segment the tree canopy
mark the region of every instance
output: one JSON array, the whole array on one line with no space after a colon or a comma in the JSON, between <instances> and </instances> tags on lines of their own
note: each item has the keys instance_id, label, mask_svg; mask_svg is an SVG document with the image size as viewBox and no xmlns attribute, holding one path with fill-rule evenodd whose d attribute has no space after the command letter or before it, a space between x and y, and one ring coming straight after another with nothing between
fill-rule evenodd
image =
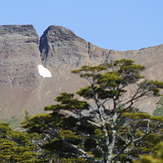
<instances>
[{"instance_id":1,"label":"tree canopy","mask_svg":"<svg viewBox=\"0 0 163 163\"><path fill-rule=\"evenodd\" d=\"M126 163L139 158L139 154L143 155L152 153L157 149L154 145L162 140L163 117L160 116L154 117L146 113L139 111L134 105L139 99L151 96L160 96L160 91L163 87L163 82L144 79L146 78L140 74L145 68L144 66L135 64L133 60L123 59L121 60L117 60L112 63L106 63L96 66L84 66L77 70L72 71L72 73L80 75L80 77L88 81L88 85L76 92L77 96L75 94L63 92L54 100L58 103L44 108L47 113L34 116L35 117L28 118L23 123L23 127L26 128L28 133L32 133L35 132L41 134L41 140L39 144L42 150L50 152L51 154L47 154L51 163L53 160L53 156L60 158L62 161L73 162L115 163L119 161ZM83 100L80 100L76 97L80 95ZM129 88L132 88L132 92L128 93Z\"/></svg>"},{"instance_id":2,"label":"tree canopy","mask_svg":"<svg viewBox=\"0 0 163 163\"><path fill-rule=\"evenodd\" d=\"M16 162L23 163L30 163L39 162L39 159L37 159L37 155L36 150L34 144L29 140L31 140L30 135L22 133L22 132L12 130L7 123L0 123L0 162L3 163L18 163Z\"/></svg>"}]
</instances>

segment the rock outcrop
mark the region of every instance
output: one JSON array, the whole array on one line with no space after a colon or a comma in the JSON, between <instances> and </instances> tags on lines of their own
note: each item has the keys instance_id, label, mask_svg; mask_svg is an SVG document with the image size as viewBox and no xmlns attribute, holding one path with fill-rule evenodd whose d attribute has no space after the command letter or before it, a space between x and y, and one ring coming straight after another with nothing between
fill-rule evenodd
<instances>
[{"instance_id":1,"label":"rock outcrop","mask_svg":"<svg viewBox=\"0 0 163 163\"><path fill-rule=\"evenodd\" d=\"M49 66L56 67L60 65L61 64L65 64L78 65L85 60L89 56L87 55L88 49L88 43L84 40L81 38L77 36L70 30L63 27L57 26L50 26L44 33L40 41L40 50L42 58Z\"/></svg>"},{"instance_id":2,"label":"rock outcrop","mask_svg":"<svg viewBox=\"0 0 163 163\"><path fill-rule=\"evenodd\" d=\"M124 58L129 58L134 60L139 64L145 65L147 68L144 74L147 78L158 80L163 80L163 73L162 69L163 65L163 45L137 50L127 51L120 51L104 49L96 46L74 34L75 33L68 29L60 26L50 26L40 38L32 25L5 25L0 27L0 91L1 89L0 98L0 119L16 119L22 117L24 108L28 110L32 116L33 115L43 111L43 106L53 104L53 99L61 92L74 92L85 83L78 76L71 74L71 70L76 69L86 64L93 65L105 62L110 62L113 60ZM152 98L147 100L144 104L141 104L141 109L152 114L152 113L155 108L155 104L159 98ZM41 64L52 72L52 78L44 78L39 75L37 66Z\"/></svg>"},{"instance_id":3,"label":"rock outcrop","mask_svg":"<svg viewBox=\"0 0 163 163\"><path fill-rule=\"evenodd\" d=\"M38 49L39 43L39 38L37 34L37 33L32 25L25 25L21 26L13 25L3 25L5 26L0 26L0 83L9 83L14 86L18 86L23 88L24 89L30 89L35 88L38 82L38 76L36 64L40 63L41 62L40 57L40 53Z\"/></svg>"},{"instance_id":4,"label":"rock outcrop","mask_svg":"<svg viewBox=\"0 0 163 163\"><path fill-rule=\"evenodd\" d=\"M58 67L59 65L66 64L78 66L85 64L90 64L94 61L99 61L103 62L104 61L108 61L110 52L110 50L104 49L96 46L75 35L72 31L66 28L59 26L50 26L44 33L41 37L40 44L40 50L42 58L43 61L50 66L54 67Z\"/></svg>"}]
</instances>

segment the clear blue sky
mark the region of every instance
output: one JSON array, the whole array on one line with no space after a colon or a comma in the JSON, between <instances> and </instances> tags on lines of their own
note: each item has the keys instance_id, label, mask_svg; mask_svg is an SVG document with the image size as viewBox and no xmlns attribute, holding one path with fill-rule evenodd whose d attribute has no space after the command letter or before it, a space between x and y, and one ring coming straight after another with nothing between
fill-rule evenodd
<instances>
[{"instance_id":1,"label":"clear blue sky","mask_svg":"<svg viewBox=\"0 0 163 163\"><path fill-rule=\"evenodd\" d=\"M1 1L0 16L1 14L0 23L1 25L5 25L16 24L20 25L25 24L33 24L39 35L42 35L43 31L50 25L56 25L63 26L72 30L79 36L92 43L103 48L110 49L125 51L128 50L136 50L142 48L163 44L163 0L43 0L3 0Z\"/></svg>"}]
</instances>

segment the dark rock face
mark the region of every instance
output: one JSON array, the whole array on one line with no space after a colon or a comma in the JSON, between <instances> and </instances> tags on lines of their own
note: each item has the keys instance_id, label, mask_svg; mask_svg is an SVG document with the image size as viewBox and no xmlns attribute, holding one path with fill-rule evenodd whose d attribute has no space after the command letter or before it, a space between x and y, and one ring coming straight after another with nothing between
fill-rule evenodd
<instances>
[{"instance_id":1,"label":"dark rock face","mask_svg":"<svg viewBox=\"0 0 163 163\"><path fill-rule=\"evenodd\" d=\"M108 61L109 52L111 51L104 49L103 49L92 44L77 36L70 30L66 28L59 26L50 26L44 33L41 38L40 45L40 50L42 58L42 60L46 62L49 66L56 67L60 65L61 64L68 64L73 65L80 66L84 64L88 64L89 62L96 61Z\"/></svg>"},{"instance_id":2,"label":"dark rock face","mask_svg":"<svg viewBox=\"0 0 163 163\"><path fill-rule=\"evenodd\" d=\"M77 36L70 30L63 27L57 26L50 26L44 33L40 41L40 50L43 62L44 61L46 61L46 64L50 65L48 66L56 67L61 64L69 64L78 65L86 56L87 58L87 42L81 38Z\"/></svg>"},{"instance_id":3,"label":"dark rock face","mask_svg":"<svg viewBox=\"0 0 163 163\"><path fill-rule=\"evenodd\" d=\"M135 60L137 64L145 65L147 68L143 75L151 79L163 80L163 45L137 50L127 51L119 51L104 49L96 46L75 35L75 33L68 29L60 26L50 26L40 38L32 25L5 25L0 27L0 91L1 89L0 98L0 111L1 113L0 118L12 118L10 117L20 118L23 114L23 107L30 111L31 115L37 114L42 111L44 106L54 104L53 99L61 92L75 92L79 88L85 84L78 76L71 74L71 70L76 69L86 64L93 65L118 59L127 58ZM158 100L158 98L151 98L144 102L144 104L141 103L141 109L150 113L152 113L155 108L155 104ZM43 78L39 75L37 67L40 63L50 70L52 74L52 78Z\"/></svg>"}]
</instances>

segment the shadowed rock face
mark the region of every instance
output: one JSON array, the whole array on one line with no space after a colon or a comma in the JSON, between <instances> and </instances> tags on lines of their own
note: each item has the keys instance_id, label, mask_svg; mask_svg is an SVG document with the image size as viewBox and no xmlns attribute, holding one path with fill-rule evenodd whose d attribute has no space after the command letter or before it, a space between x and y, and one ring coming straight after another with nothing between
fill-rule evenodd
<instances>
[{"instance_id":1,"label":"shadowed rock face","mask_svg":"<svg viewBox=\"0 0 163 163\"><path fill-rule=\"evenodd\" d=\"M42 58L43 61L50 66L55 67L59 66L61 64L66 64L77 65L81 62L84 61L87 56L87 51L88 45L86 41L79 37L75 35L72 31L67 29L63 27L57 26L50 26L44 33L40 41L40 50Z\"/></svg>"},{"instance_id":2,"label":"shadowed rock face","mask_svg":"<svg viewBox=\"0 0 163 163\"><path fill-rule=\"evenodd\" d=\"M96 46L75 35L71 30L60 26L50 26L40 38L32 25L5 25L0 27L0 91L1 89L0 98L0 109L1 113L0 118L18 118L22 117L24 108L30 111L30 114L33 115L43 111L43 106L54 104L53 99L61 92L74 92L86 83L77 76L71 73L71 70L76 69L86 64L93 65L105 62L110 62L113 60L124 58L129 58L135 60L137 64L145 65L147 68L144 74L147 78L158 80L163 80L163 73L162 69L163 65L163 45L137 50L127 51L119 51L104 49ZM150 113L152 113L155 108L155 104L159 98L151 98L140 104L141 109ZM44 78L39 75L37 66L42 64L46 68L52 72L52 78Z\"/></svg>"}]
</instances>

